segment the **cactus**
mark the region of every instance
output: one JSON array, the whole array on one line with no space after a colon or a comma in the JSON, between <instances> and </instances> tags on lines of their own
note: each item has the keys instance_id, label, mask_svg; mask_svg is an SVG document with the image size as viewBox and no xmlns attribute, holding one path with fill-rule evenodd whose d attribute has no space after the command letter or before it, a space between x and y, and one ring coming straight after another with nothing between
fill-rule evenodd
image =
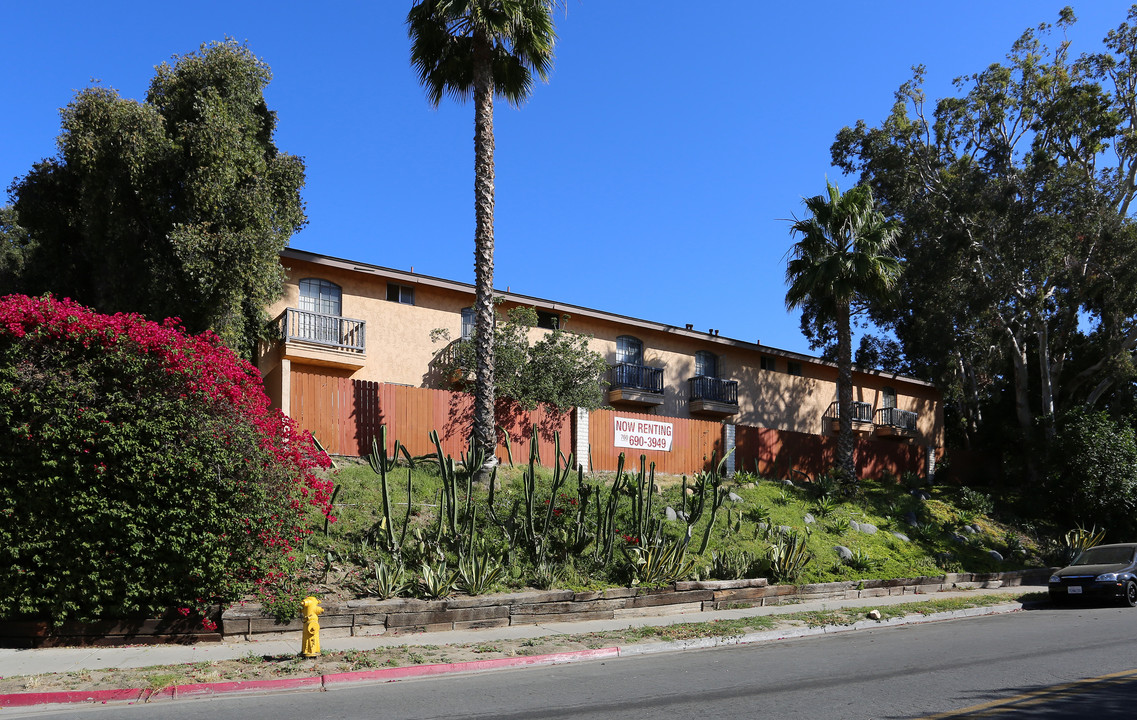
<instances>
[{"instance_id":1,"label":"cactus","mask_svg":"<svg viewBox=\"0 0 1137 720\"><path fill-rule=\"evenodd\" d=\"M392 457L388 458L386 454L386 424L380 426L378 441L373 435L372 442L372 451L367 459L372 470L380 476L383 507L383 517L380 524L384 532L388 551L398 556L405 539L411 511L412 496L411 491L411 471L413 460L404 446L396 439L394 444ZM397 459L400 452L408 459L407 478L407 506L400 536L397 544L394 535L394 519L392 515L387 476L396 466Z\"/></svg>"}]
</instances>

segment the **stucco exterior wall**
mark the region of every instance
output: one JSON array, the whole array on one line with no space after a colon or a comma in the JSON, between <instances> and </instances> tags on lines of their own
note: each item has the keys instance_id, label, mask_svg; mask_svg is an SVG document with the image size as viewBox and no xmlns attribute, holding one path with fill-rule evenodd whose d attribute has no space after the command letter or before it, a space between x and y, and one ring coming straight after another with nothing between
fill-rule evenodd
<instances>
[{"instance_id":1,"label":"stucco exterior wall","mask_svg":"<svg viewBox=\"0 0 1137 720\"><path fill-rule=\"evenodd\" d=\"M650 410L651 414L690 418L688 379L695 375L695 353L702 350L716 354L719 378L739 381L738 413L725 420L736 424L825 435L833 433L822 417L836 397L836 367L812 358L693 330L627 318L583 308L568 308L549 301L509 296L501 311L519 304L535 305L540 309L570 316L564 327L567 331L594 336L589 347L601 353L610 364L615 362L617 336L632 335L643 343L645 365L663 368L664 391L663 404ZM344 260L333 263L284 256L287 278L284 297L269 310L272 318L299 304L299 280L315 277L336 283L342 290L342 316L366 322L365 360L350 376L356 379L437 388L444 384L433 368L434 357L447 343L430 341L431 329L446 328L453 342L461 336L461 310L474 304L473 287L369 266L352 266ZM887 386L896 391L897 408L918 413L916 444L943 446L943 415L939 392L928 384L894 376L856 372L854 376L854 399L882 408L881 390ZM279 344L266 348L259 364L274 401L282 398ZM388 281L414 287L414 305L386 300ZM787 362L801 363L801 376L788 374ZM773 358L776 370L761 369L762 356ZM534 338L547 331L533 329Z\"/></svg>"}]
</instances>

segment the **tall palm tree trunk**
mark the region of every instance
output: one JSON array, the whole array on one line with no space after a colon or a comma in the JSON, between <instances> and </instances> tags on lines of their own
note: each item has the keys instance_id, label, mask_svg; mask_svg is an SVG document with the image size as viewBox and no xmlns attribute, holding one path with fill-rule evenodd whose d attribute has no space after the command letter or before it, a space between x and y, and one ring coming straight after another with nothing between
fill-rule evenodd
<instances>
[{"instance_id":1,"label":"tall palm tree trunk","mask_svg":"<svg viewBox=\"0 0 1137 720\"><path fill-rule=\"evenodd\" d=\"M851 331L850 311L847 304L837 309L837 356L838 376L837 381L839 416L839 430L837 444L837 466L846 473L850 480L856 481L854 457L855 442L852 429L853 421L853 395L852 372Z\"/></svg>"},{"instance_id":2,"label":"tall palm tree trunk","mask_svg":"<svg viewBox=\"0 0 1137 720\"><path fill-rule=\"evenodd\" d=\"M496 464L495 391L494 368L494 303L493 299L495 187L493 113L494 88L492 74L490 41L484 35L474 36L473 98L475 113L475 180L474 184L476 225L475 244L475 281L476 291L475 312L476 362L475 374L474 443L484 454L484 462L476 477L483 480Z\"/></svg>"}]
</instances>

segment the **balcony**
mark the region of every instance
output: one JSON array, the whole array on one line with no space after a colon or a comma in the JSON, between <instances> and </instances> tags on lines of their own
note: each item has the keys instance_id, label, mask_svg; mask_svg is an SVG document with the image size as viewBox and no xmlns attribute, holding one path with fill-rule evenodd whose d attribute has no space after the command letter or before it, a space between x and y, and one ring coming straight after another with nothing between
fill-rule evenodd
<instances>
[{"instance_id":1,"label":"balcony","mask_svg":"<svg viewBox=\"0 0 1137 720\"><path fill-rule=\"evenodd\" d=\"M610 387L607 400L613 404L619 403L644 407L655 407L664 403L663 378L663 369L627 363L619 363L609 367L608 379Z\"/></svg>"},{"instance_id":2,"label":"balcony","mask_svg":"<svg viewBox=\"0 0 1137 720\"><path fill-rule=\"evenodd\" d=\"M873 429L873 412L871 404L854 400L852 404L852 420L853 432L857 434L870 434ZM839 432L839 402L834 401L824 415L824 419L830 421L833 433Z\"/></svg>"},{"instance_id":3,"label":"balcony","mask_svg":"<svg viewBox=\"0 0 1137 720\"><path fill-rule=\"evenodd\" d=\"M298 360L304 363L352 369L362 368L365 363L365 321L292 308L287 308L278 320L283 344L282 358L293 360Z\"/></svg>"},{"instance_id":4,"label":"balcony","mask_svg":"<svg viewBox=\"0 0 1137 720\"><path fill-rule=\"evenodd\" d=\"M875 429L875 434L879 437L901 440L910 442L915 436L917 432L917 413L895 408L882 408L876 411L874 419Z\"/></svg>"},{"instance_id":5,"label":"balcony","mask_svg":"<svg viewBox=\"0 0 1137 720\"><path fill-rule=\"evenodd\" d=\"M691 413L724 417L738 414L738 381L726 380L708 376L696 376L689 379L689 409Z\"/></svg>"}]
</instances>

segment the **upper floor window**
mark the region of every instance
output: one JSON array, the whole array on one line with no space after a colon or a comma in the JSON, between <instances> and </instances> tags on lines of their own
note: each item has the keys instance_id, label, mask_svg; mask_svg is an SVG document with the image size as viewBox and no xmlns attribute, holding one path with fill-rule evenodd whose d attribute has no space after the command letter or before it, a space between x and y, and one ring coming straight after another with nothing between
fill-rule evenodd
<instances>
[{"instance_id":1,"label":"upper floor window","mask_svg":"<svg viewBox=\"0 0 1137 720\"><path fill-rule=\"evenodd\" d=\"M552 312L537 310L537 326L540 328L554 330L559 328L560 324L560 316Z\"/></svg>"},{"instance_id":2,"label":"upper floor window","mask_svg":"<svg viewBox=\"0 0 1137 720\"><path fill-rule=\"evenodd\" d=\"M326 280L311 278L299 280L299 309L305 311L338 316L342 315L342 292L340 286Z\"/></svg>"},{"instance_id":3,"label":"upper floor window","mask_svg":"<svg viewBox=\"0 0 1137 720\"><path fill-rule=\"evenodd\" d=\"M471 307L461 309L461 340L468 340L472 337L475 326L475 310Z\"/></svg>"},{"instance_id":4,"label":"upper floor window","mask_svg":"<svg viewBox=\"0 0 1137 720\"><path fill-rule=\"evenodd\" d=\"M767 371L776 371L776 361L774 357L766 356L760 356L760 369Z\"/></svg>"},{"instance_id":5,"label":"upper floor window","mask_svg":"<svg viewBox=\"0 0 1137 720\"><path fill-rule=\"evenodd\" d=\"M695 356L695 376L718 377L717 359L716 355L708 351L698 351Z\"/></svg>"},{"instance_id":6,"label":"upper floor window","mask_svg":"<svg viewBox=\"0 0 1137 720\"><path fill-rule=\"evenodd\" d=\"M798 376L803 376L803 367L801 362L797 361L787 361L787 374Z\"/></svg>"},{"instance_id":7,"label":"upper floor window","mask_svg":"<svg viewBox=\"0 0 1137 720\"><path fill-rule=\"evenodd\" d=\"M390 301L413 305L415 301L414 298L414 287L388 282L386 299Z\"/></svg>"},{"instance_id":8,"label":"upper floor window","mask_svg":"<svg viewBox=\"0 0 1137 720\"><path fill-rule=\"evenodd\" d=\"M632 336L622 335L617 338L616 360L617 364L643 365L643 346L640 340Z\"/></svg>"},{"instance_id":9,"label":"upper floor window","mask_svg":"<svg viewBox=\"0 0 1137 720\"><path fill-rule=\"evenodd\" d=\"M881 408L892 409L896 408L896 392L892 387L884 386L881 391Z\"/></svg>"}]
</instances>

